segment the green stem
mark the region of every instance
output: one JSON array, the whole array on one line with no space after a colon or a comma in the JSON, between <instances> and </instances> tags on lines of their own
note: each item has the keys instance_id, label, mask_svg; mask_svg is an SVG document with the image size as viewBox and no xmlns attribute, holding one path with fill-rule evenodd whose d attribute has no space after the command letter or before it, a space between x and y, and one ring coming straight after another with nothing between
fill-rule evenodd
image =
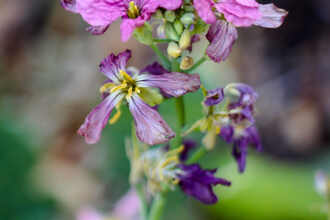
<instances>
[{"instance_id":1,"label":"green stem","mask_svg":"<svg viewBox=\"0 0 330 220\"><path fill-rule=\"evenodd\" d=\"M158 57L161 61L163 65L164 65L166 69L170 69L171 67L171 63L167 57L162 53L155 43L152 43L150 46L154 51Z\"/></svg>"},{"instance_id":2,"label":"green stem","mask_svg":"<svg viewBox=\"0 0 330 220\"><path fill-rule=\"evenodd\" d=\"M174 41L170 39L154 39L152 40L156 43L168 43Z\"/></svg>"},{"instance_id":3,"label":"green stem","mask_svg":"<svg viewBox=\"0 0 330 220\"><path fill-rule=\"evenodd\" d=\"M139 198L140 200L141 205L140 206L140 214L141 220L147 220L147 212L148 214L147 206L147 202L145 196L144 189L143 191L143 186L144 185L140 184L136 186L136 190Z\"/></svg>"},{"instance_id":4,"label":"green stem","mask_svg":"<svg viewBox=\"0 0 330 220\"><path fill-rule=\"evenodd\" d=\"M190 73L200 66L201 65L206 61L209 59L205 56L204 56L199 60L189 69L184 72L189 72Z\"/></svg>"},{"instance_id":5,"label":"green stem","mask_svg":"<svg viewBox=\"0 0 330 220\"><path fill-rule=\"evenodd\" d=\"M149 219L147 220L161 220L161 218L163 214L164 209L166 201L165 197L161 194L160 194L156 196L153 202L149 216Z\"/></svg>"},{"instance_id":6,"label":"green stem","mask_svg":"<svg viewBox=\"0 0 330 220\"><path fill-rule=\"evenodd\" d=\"M207 153L207 149L203 146L201 147L191 156L187 162L187 164L190 164L195 163L201 159L199 158L201 158Z\"/></svg>"},{"instance_id":7,"label":"green stem","mask_svg":"<svg viewBox=\"0 0 330 220\"><path fill-rule=\"evenodd\" d=\"M184 99L182 95L181 97L179 97L175 99L176 105L177 114L178 120L178 124L181 130L185 125L185 110Z\"/></svg>"}]
</instances>

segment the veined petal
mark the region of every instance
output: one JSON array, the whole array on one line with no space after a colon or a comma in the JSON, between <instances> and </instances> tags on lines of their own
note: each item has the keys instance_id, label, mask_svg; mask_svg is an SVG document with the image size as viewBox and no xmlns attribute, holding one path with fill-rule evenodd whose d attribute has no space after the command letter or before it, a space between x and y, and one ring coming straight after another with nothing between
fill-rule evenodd
<instances>
[{"instance_id":1,"label":"veined petal","mask_svg":"<svg viewBox=\"0 0 330 220\"><path fill-rule=\"evenodd\" d=\"M114 107L123 99L124 95L119 93L120 92L116 92L111 94L106 98L96 107L90 112L86 118L84 123L81 126L78 131L78 134L85 137L85 141L89 144L94 144L98 142L101 136L101 133L103 129L107 123L110 115Z\"/></svg>"},{"instance_id":2,"label":"veined petal","mask_svg":"<svg viewBox=\"0 0 330 220\"><path fill-rule=\"evenodd\" d=\"M205 105L210 106L216 105L223 101L224 97L224 93L222 88L218 88L213 90L208 91L208 93L204 102Z\"/></svg>"},{"instance_id":3,"label":"veined petal","mask_svg":"<svg viewBox=\"0 0 330 220\"><path fill-rule=\"evenodd\" d=\"M172 72L170 73L164 73L159 75L143 74L138 76L137 81L138 86L143 87L153 87L158 88L167 95L177 97L181 96L189 92L193 92L199 89L201 84L199 74L188 74L176 72Z\"/></svg>"},{"instance_id":4,"label":"veined petal","mask_svg":"<svg viewBox=\"0 0 330 220\"><path fill-rule=\"evenodd\" d=\"M259 10L261 13L261 18L259 19L254 23L255 25L267 28L276 28L280 27L283 23L285 18L288 14L289 13L285 10L277 7L273 4L267 4L263 5L261 4L260 3Z\"/></svg>"},{"instance_id":5,"label":"veined petal","mask_svg":"<svg viewBox=\"0 0 330 220\"><path fill-rule=\"evenodd\" d=\"M135 123L136 127L136 134L139 139L143 142L149 145L154 145L164 143L168 141L176 135L172 130L162 118L157 111L151 108L150 106L143 102L141 98L137 94L133 94L132 96L127 99L128 100L129 108L134 118Z\"/></svg>"},{"instance_id":6,"label":"veined petal","mask_svg":"<svg viewBox=\"0 0 330 220\"><path fill-rule=\"evenodd\" d=\"M232 49L233 44L234 44L238 37L238 34L236 28L231 24L225 21L219 20L218 20L213 24L212 24L206 36L209 41L210 41L210 45L208 47L206 52L209 57L214 61L216 62L220 62L226 60L230 53Z\"/></svg>"},{"instance_id":7,"label":"veined petal","mask_svg":"<svg viewBox=\"0 0 330 220\"><path fill-rule=\"evenodd\" d=\"M77 13L81 14L81 15L86 22L93 26L102 26L109 25L114 21L122 16L126 15L126 7L125 3L121 0L75 0L76 2L76 6L75 8Z\"/></svg>"},{"instance_id":8,"label":"veined petal","mask_svg":"<svg viewBox=\"0 0 330 220\"><path fill-rule=\"evenodd\" d=\"M103 26L91 26L86 29L89 32L94 35L100 35L105 33L109 27L109 25L105 25Z\"/></svg>"},{"instance_id":9,"label":"veined petal","mask_svg":"<svg viewBox=\"0 0 330 220\"><path fill-rule=\"evenodd\" d=\"M162 65L157 62L154 62L153 64L146 66L142 71L141 69L141 73L142 73L146 72L151 74L154 75L160 75L164 73L168 73L169 71L166 70Z\"/></svg>"},{"instance_id":10,"label":"veined petal","mask_svg":"<svg viewBox=\"0 0 330 220\"><path fill-rule=\"evenodd\" d=\"M125 70L128 61L131 57L131 51L129 50L127 50L123 52L118 54L117 56L114 54L113 53L111 54L102 61L99 66L101 72L115 83L119 83L119 74L120 70Z\"/></svg>"},{"instance_id":11,"label":"veined petal","mask_svg":"<svg viewBox=\"0 0 330 220\"><path fill-rule=\"evenodd\" d=\"M212 0L194 0L193 4L198 14L205 23L210 24L214 23L216 20L216 16L215 16L213 11L212 10L213 4Z\"/></svg>"}]
</instances>

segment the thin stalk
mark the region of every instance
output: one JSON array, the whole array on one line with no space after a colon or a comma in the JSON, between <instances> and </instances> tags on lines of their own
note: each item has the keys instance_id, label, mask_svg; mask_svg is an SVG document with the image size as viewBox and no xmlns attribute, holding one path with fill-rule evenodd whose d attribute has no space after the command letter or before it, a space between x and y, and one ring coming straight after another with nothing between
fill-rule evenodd
<instances>
[{"instance_id":1,"label":"thin stalk","mask_svg":"<svg viewBox=\"0 0 330 220\"><path fill-rule=\"evenodd\" d=\"M145 196L144 189L143 191L143 186L144 185L140 184L136 186L136 190L139 198L140 200L141 205L140 206L140 214L141 220L147 220L148 214L147 216L148 211L147 202Z\"/></svg>"},{"instance_id":2,"label":"thin stalk","mask_svg":"<svg viewBox=\"0 0 330 220\"><path fill-rule=\"evenodd\" d=\"M186 72L190 73L200 66L201 65L206 61L209 59L205 56L204 56L194 64L190 69L186 70Z\"/></svg>"},{"instance_id":3,"label":"thin stalk","mask_svg":"<svg viewBox=\"0 0 330 220\"><path fill-rule=\"evenodd\" d=\"M198 162L207 152L207 149L203 146L201 147L188 159L187 164L190 164Z\"/></svg>"},{"instance_id":4,"label":"thin stalk","mask_svg":"<svg viewBox=\"0 0 330 220\"><path fill-rule=\"evenodd\" d=\"M155 43L152 43L150 46L154 51L160 60L162 64L167 68L165 69L170 69L171 67L171 63L167 57L162 53Z\"/></svg>"},{"instance_id":5,"label":"thin stalk","mask_svg":"<svg viewBox=\"0 0 330 220\"><path fill-rule=\"evenodd\" d=\"M161 220L163 213L166 201L165 197L161 194L160 194L156 196L153 202L149 216L149 219L147 220Z\"/></svg>"},{"instance_id":6,"label":"thin stalk","mask_svg":"<svg viewBox=\"0 0 330 220\"><path fill-rule=\"evenodd\" d=\"M174 41L170 39L154 39L152 40L156 43L168 43Z\"/></svg>"}]
</instances>

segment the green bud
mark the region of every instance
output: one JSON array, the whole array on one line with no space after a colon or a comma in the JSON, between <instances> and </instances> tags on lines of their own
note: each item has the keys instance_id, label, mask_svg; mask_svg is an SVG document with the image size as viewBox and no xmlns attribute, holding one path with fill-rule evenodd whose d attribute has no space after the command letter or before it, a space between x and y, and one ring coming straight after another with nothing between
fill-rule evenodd
<instances>
[{"instance_id":1,"label":"green bud","mask_svg":"<svg viewBox=\"0 0 330 220\"><path fill-rule=\"evenodd\" d=\"M136 28L134 32L134 37L141 43L147 45L151 45L153 41L152 31L145 25L144 26Z\"/></svg>"},{"instance_id":2,"label":"green bud","mask_svg":"<svg viewBox=\"0 0 330 220\"><path fill-rule=\"evenodd\" d=\"M180 56L182 52L177 43L173 42L170 42L168 46L167 51L168 55L173 58L176 58Z\"/></svg>"},{"instance_id":3,"label":"green bud","mask_svg":"<svg viewBox=\"0 0 330 220\"><path fill-rule=\"evenodd\" d=\"M139 95L148 105L153 106L161 104L163 100L163 98L157 90L150 88L139 88L140 91Z\"/></svg>"},{"instance_id":4,"label":"green bud","mask_svg":"<svg viewBox=\"0 0 330 220\"><path fill-rule=\"evenodd\" d=\"M183 24L188 25L192 24L194 21L195 15L192 13L186 13L180 18L182 19L180 19Z\"/></svg>"},{"instance_id":5,"label":"green bud","mask_svg":"<svg viewBox=\"0 0 330 220\"><path fill-rule=\"evenodd\" d=\"M166 22L165 25L165 33L167 37L168 38L175 41L179 41L179 37L174 28L172 24L168 22Z\"/></svg>"},{"instance_id":6,"label":"green bud","mask_svg":"<svg viewBox=\"0 0 330 220\"><path fill-rule=\"evenodd\" d=\"M170 22L174 22L176 18L175 12L173 11L167 10L165 13L165 19Z\"/></svg>"},{"instance_id":7,"label":"green bud","mask_svg":"<svg viewBox=\"0 0 330 220\"><path fill-rule=\"evenodd\" d=\"M176 20L174 23L174 28L177 34L180 35L181 35L184 29L184 27L180 20Z\"/></svg>"},{"instance_id":8,"label":"green bud","mask_svg":"<svg viewBox=\"0 0 330 220\"><path fill-rule=\"evenodd\" d=\"M194 62L193 58L189 56L185 56L182 60L180 64L180 68L183 70L187 70L191 68L193 66Z\"/></svg>"},{"instance_id":9,"label":"green bud","mask_svg":"<svg viewBox=\"0 0 330 220\"><path fill-rule=\"evenodd\" d=\"M165 38L166 37L165 30L165 26L163 25L159 25L156 30L157 34L158 37L161 38Z\"/></svg>"},{"instance_id":10,"label":"green bud","mask_svg":"<svg viewBox=\"0 0 330 220\"><path fill-rule=\"evenodd\" d=\"M184 5L184 11L187 12L194 12L195 9L193 5L189 4L188 5Z\"/></svg>"},{"instance_id":11,"label":"green bud","mask_svg":"<svg viewBox=\"0 0 330 220\"><path fill-rule=\"evenodd\" d=\"M191 44L191 35L189 30L187 29L185 29L181 36L179 43L179 47L183 50L187 49Z\"/></svg>"}]
</instances>

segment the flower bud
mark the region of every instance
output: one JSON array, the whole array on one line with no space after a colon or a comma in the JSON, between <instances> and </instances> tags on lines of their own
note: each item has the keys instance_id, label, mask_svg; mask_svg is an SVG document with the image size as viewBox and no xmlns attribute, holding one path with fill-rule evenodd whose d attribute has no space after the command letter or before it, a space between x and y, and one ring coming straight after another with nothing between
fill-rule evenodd
<instances>
[{"instance_id":1,"label":"flower bud","mask_svg":"<svg viewBox=\"0 0 330 220\"><path fill-rule=\"evenodd\" d=\"M194 62L193 58L189 56L185 56L182 60L180 64L180 68L183 70L187 70L191 68L193 66Z\"/></svg>"},{"instance_id":2,"label":"flower bud","mask_svg":"<svg viewBox=\"0 0 330 220\"><path fill-rule=\"evenodd\" d=\"M178 44L174 42L170 42L168 46L167 51L168 55L173 58L176 58L180 56L182 52L178 45L176 45Z\"/></svg>"},{"instance_id":3,"label":"flower bud","mask_svg":"<svg viewBox=\"0 0 330 220\"><path fill-rule=\"evenodd\" d=\"M170 39L175 41L179 41L179 37L174 28L172 24L168 22L166 22L165 25L165 30L166 36Z\"/></svg>"},{"instance_id":4,"label":"flower bud","mask_svg":"<svg viewBox=\"0 0 330 220\"><path fill-rule=\"evenodd\" d=\"M143 44L150 45L152 43L153 39L152 33L150 29L145 25L144 26L136 28L134 32L134 36L139 42Z\"/></svg>"},{"instance_id":5,"label":"flower bud","mask_svg":"<svg viewBox=\"0 0 330 220\"><path fill-rule=\"evenodd\" d=\"M158 37L162 39L166 38L165 30L165 26L163 25L159 25L156 30L156 33Z\"/></svg>"},{"instance_id":6,"label":"flower bud","mask_svg":"<svg viewBox=\"0 0 330 220\"><path fill-rule=\"evenodd\" d=\"M165 13L165 19L170 22L174 22L176 17L175 13L176 12L172 11L167 10Z\"/></svg>"},{"instance_id":7,"label":"flower bud","mask_svg":"<svg viewBox=\"0 0 330 220\"><path fill-rule=\"evenodd\" d=\"M184 14L181 18L182 19L180 19L183 24L188 25L192 24L194 21L195 15L192 13L188 13Z\"/></svg>"},{"instance_id":8,"label":"flower bud","mask_svg":"<svg viewBox=\"0 0 330 220\"><path fill-rule=\"evenodd\" d=\"M174 23L174 28L178 35L181 35L184 29L184 27L180 20L176 20Z\"/></svg>"},{"instance_id":9,"label":"flower bud","mask_svg":"<svg viewBox=\"0 0 330 220\"><path fill-rule=\"evenodd\" d=\"M191 44L191 36L190 31L186 29L182 34L179 42L179 47L183 50L187 49Z\"/></svg>"}]
</instances>

